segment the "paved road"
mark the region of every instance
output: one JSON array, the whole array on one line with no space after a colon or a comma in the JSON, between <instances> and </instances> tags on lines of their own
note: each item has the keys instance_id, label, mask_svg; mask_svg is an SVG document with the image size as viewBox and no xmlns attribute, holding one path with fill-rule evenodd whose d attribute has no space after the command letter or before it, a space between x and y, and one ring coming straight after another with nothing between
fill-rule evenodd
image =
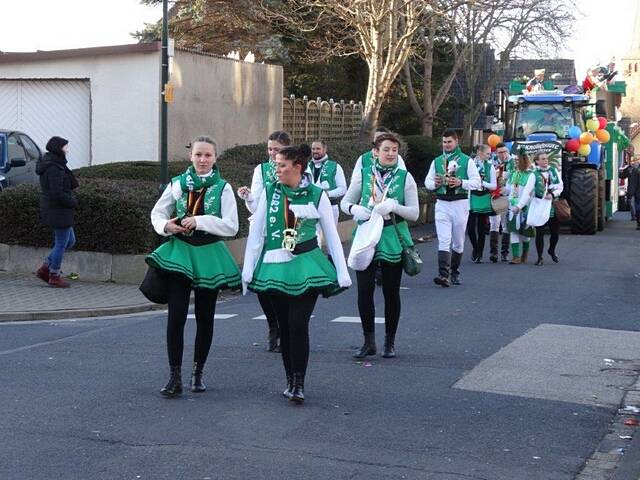
<instances>
[{"instance_id":1,"label":"paved road","mask_svg":"<svg viewBox=\"0 0 640 480\"><path fill-rule=\"evenodd\" d=\"M217 313L230 316L216 321L213 349L205 376L210 390L200 396L189 393L176 400L165 400L156 393L166 380L163 313L148 313L117 318L0 324L0 479L9 479L401 479L572 480L606 433L626 387L637 380L610 363L640 359L637 293L640 286L639 232L623 221L617 221L597 236L562 236L559 251L562 263L540 267L463 263L463 286L443 290L431 283L436 257L434 242L419 246L426 263L424 274L403 280L403 310L397 341L397 359L371 358L370 365L354 362L349 354L361 342L359 324L331 321L341 316L356 316L355 288L331 300L319 300L311 326L312 351L304 407L292 406L281 397L283 373L279 357L264 351L265 322L253 318L261 314L255 296L233 298L219 305ZM185 358L191 357L194 326L189 321ZM383 325L378 325L378 341L382 343Z\"/></svg>"}]
</instances>

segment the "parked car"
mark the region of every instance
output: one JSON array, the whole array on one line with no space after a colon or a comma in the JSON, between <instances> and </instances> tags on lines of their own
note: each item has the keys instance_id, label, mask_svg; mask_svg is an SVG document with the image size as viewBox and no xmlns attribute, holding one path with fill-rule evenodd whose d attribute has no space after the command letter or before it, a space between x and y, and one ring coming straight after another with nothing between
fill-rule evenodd
<instances>
[{"instance_id":1,"label":"parked car","mask_svg":"<svg viewBox=\"0 0 640 480\"><path fill-rule=\"evenodd\" d=\"M35 172L36 163L41 157L42 153L36 142L23 132L12 130L0 130L0 191L7 186L23 183L33 183L37 182L37 176Z\"/></svg>"}]
</instances>

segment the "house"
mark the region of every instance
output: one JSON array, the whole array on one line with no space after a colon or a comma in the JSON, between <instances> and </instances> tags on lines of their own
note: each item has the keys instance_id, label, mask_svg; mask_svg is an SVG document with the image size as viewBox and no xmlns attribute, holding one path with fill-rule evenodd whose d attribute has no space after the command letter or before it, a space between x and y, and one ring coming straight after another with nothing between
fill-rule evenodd
<instances>
[{"instance_id":1,"label":"house","mask_svg":"<svg viewBox=\"0 0 640 480\"><path fill-rule=\"evenodd\" d=\"M0 128L17 129L26 132L42 147L51 136L58 135L69 139L71 150L69 157L71 168L120 161L153 160L159 159L159 142L161 95L161 43L147 43L66 50L0 54ZM270 132L282 126L283 75L281 66L250 63L189 50L175 49L171 62L171 82L174 86L174 101L168 105L168 158L173 161L189 156L185 146L196 135L211 134L218 141L221 151L235 145L263 142Z\"/></svg>"}]
</instances>

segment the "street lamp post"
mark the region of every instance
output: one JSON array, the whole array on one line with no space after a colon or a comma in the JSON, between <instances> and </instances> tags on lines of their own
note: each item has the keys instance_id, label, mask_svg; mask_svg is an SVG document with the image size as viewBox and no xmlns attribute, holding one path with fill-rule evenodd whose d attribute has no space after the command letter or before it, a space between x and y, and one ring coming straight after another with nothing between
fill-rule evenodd
<instances>
[{"instance_id":1,"label":"street lamp post","mask_svg":"<svg viewBox=\"0 0 640 480\"><path fill-rule=\"evenodd\" d=\"M168 105L166 100L165 91L168 82L169 66L168 43L168 0L163 0L162 36L161 39L162 46L161 53L161 107L160 130L160 189L162 191L168 182L168 173L167 134Z\"/></svg>"}]
</instances>

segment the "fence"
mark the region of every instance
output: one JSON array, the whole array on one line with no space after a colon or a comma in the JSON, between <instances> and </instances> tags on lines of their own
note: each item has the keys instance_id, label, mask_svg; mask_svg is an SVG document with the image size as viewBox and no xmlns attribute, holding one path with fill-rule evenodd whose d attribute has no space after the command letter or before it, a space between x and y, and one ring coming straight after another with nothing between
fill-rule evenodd
<instances>
[{"instance_id":1,"label":"fence","mask_svg":"<svg viewBox=\"0 0 640 480\"><path fill-rule=\"evenodd\" d=\"M321 138L327 141L348 140L357 139L364 111L362 102L356 103L351 100L348 104L341 100L338 104L332 99L324 101L319 97L315 100L308 100L307 95L300 99L293 96L283 98L283 129L291 134L294 142L311 141Z\"/></svg>"}]
</instances>

